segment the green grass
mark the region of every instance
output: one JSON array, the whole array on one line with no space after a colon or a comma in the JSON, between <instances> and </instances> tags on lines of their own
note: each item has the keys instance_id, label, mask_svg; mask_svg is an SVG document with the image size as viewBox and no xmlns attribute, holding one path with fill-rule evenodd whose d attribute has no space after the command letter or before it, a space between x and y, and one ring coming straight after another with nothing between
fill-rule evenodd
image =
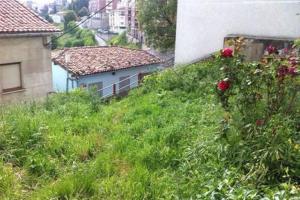
<instances>
[{"instance_id":1,"label":"green grass","mask_svg":"<svg viewBox=\"0 0 300 200\"><path fill-rule=\"evenodd\" d=\"M219 70L209 63L201 63L174 70L168 70L160 74L154 75L147 78L143 86L131 92L129 96L120 100L113 100L109 102L101 102L95 95L80 91L76 91L68 95L64 94L58 94L51 97L44 103L30 103L14 106L0 108L0 184L0 199L129 199L260 199L264 197L271 199L287 199L300 194L296 186L288 183L280 184L256 185L252 182L243 179L243 173L235 167L228 164L223 156L226 146L217 138L220 131L220 122L223 117L224 113L215 96L215 83L218 78Z\"/></svg>"}]
</instances>

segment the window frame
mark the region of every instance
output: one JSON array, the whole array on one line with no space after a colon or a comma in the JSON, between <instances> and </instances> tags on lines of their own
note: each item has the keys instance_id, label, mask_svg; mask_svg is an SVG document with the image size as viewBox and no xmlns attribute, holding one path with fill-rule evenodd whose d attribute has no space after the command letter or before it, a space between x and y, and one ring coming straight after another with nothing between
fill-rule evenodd
<instances>
[{"instance_id":1,"label":"window frame","mask_svg":"<svg viewBox=\"0 0 300 200\"><path fill-rule=\"evenodd\" d=\"M1 93L3 94L8 93L15 92L19 91L24 90L23 85L22 69L22 65L21 62L14 62L12 63L4 63L0 64L0 68L5 66L14 65L18 65L19 67L19 75L20 85L19 87L7 88L1 88Z\"/></svg>"}]
</instances>

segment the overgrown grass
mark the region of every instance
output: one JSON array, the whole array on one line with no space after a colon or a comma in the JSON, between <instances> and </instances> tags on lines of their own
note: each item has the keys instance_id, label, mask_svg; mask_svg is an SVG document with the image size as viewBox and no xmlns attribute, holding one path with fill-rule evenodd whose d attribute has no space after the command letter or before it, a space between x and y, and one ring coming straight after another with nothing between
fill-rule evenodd
<instances>
[{"instance_id":1,"label":"overgrown grass","mask_svg":"<svg viewBox=\"0 0 300 200\"><path fill-rule=\"evenodd\" d=\"M227 147L219 140L220 122L223 118L224 112L219 104L215 95L215 83L218 78L219 70L209 63L199 63L148 77L142 87L131 92L129 96L121 100L113 100L109 102L100 102L96 96L79 90L69 94L59 94L51 96L45 103L31 103L8 107L1 107L0 116L0 183L0 199L156 199L257 199L266 198L291 199L300 195L299 186L293 185L289 183L261 185L245 180L242 171L227 162L223 153Z\"/></svg>"}]
</instances>

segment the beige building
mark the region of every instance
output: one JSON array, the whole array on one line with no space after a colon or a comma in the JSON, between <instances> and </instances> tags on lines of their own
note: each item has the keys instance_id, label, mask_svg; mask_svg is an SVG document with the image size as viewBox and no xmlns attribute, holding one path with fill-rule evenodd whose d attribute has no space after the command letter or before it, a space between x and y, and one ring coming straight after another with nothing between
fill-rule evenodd
<instances>
[{"instance_id":1,"label":"beige building","mask_svg":"<svg viewBox=\"0 0 300 200\"><path fill-rule=\"evenodd\" d=\"M55 33L59 32L59 30L39 17L27 8L15 0L0 0L0 103L13 102L34 99L45 96L52 91L51 53L48 43L50 42L50 36Z\"/></svg>"}]
</instances>

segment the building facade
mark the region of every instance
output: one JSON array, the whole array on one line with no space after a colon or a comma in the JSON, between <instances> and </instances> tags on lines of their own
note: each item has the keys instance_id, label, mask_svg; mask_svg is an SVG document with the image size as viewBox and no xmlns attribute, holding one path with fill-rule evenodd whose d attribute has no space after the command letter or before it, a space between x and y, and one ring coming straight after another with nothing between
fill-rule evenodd
<instances>
[{"instance_id":1,"label":"building facade","mask_svg":"<svg viewBox=\"0 0 300 200\"><path fill-rule=\"evenodd\" d=\"M27 8L15 0L0 0L0 10L5 10L6 13L1 12L0 15L0 71L0 103L14 102L34 99L46 96L52 90L51 53L48 43L50 42L50 36L59 31L59 30L42 19Z\"/></svg>"},{"instance_id":2,"label":"building facade","mask_svg":"<svg viewBox=\"0 0 300 200\"><path fill-rule=\"evenodd\" d=\"M130 40L134 43L143 43L144 41L144 34L141 30L138 21L138 11L136 3L136 0L128 0L128 10L127 8L128 15L127 13L128 22L127 35L129 39Z\"/></svg>"},{"instance_id":3,"label":"building facade","mask_svg":"<svg viewBox=\"0 0 300 200\"><path fill-rule=\"evenodd\" d=\"M84 25L90 28L95 29L109 30L110 21L109 20L109 14L112 9L116 7L118 0L113 0L113 1L110 5L106 6L110 1L104 0L90 0L89 3L89 9L90 13L94 14L93 18L92 18ZM101 9L101 13L100 11Z\"/></svg>"},{"instance_id":4,"label":"building facade","mask_svg":"<svg viewBox=\"0 0 300 200\"><path fill-rule=\"evenodd\" d=\"M235 0L201 0L178 0L177 31L176 44L176 64L182 64L191 63L219 50L223 47L224 39L227 35L248 35L260 38L286 39L290 40L300 37L300 28L299 24L300 18L300 1L296 0Z\"/></svg>"},{"instance_id":5,"label":"building facade","mask_svg":"<svg viewBox=\"0 0 300 200\"><path fill-rule=\"evenodd\" d=\"M126 31L128 26L128 16L127 18L128 1L126 0L118 0L114 6L112 3L112 8L107 11L109 14L109 24L110 30L111 32L120 34Z\"/></svg>"}]
</instances>

